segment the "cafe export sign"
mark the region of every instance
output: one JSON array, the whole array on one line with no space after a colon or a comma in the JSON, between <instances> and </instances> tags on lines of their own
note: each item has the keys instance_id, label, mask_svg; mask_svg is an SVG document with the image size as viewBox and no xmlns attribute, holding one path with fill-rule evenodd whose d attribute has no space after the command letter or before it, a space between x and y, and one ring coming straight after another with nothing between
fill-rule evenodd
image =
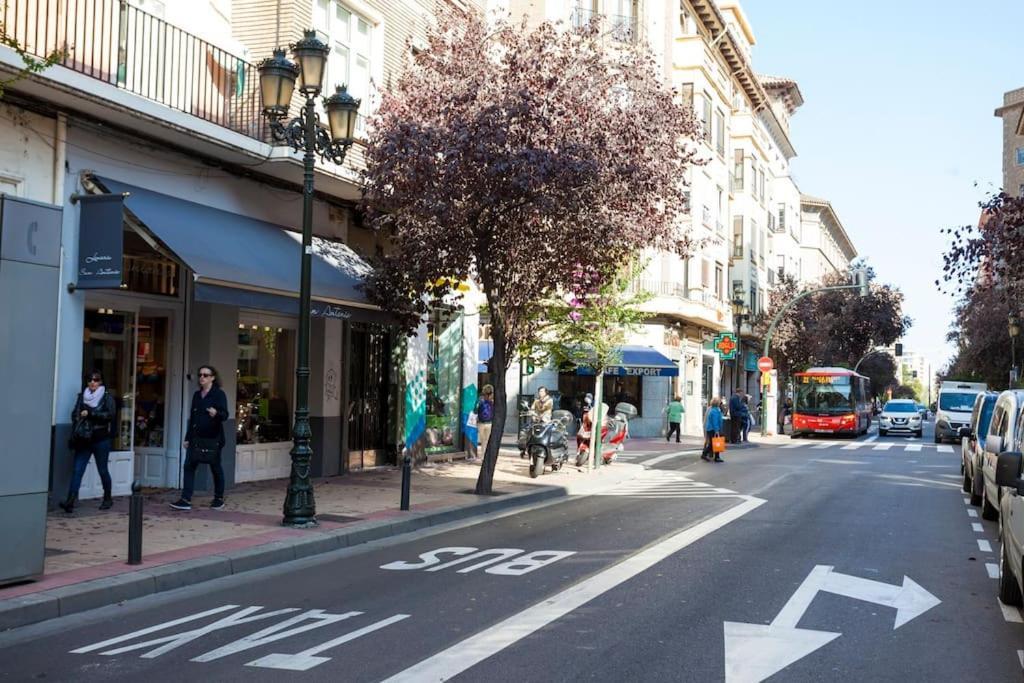
<instances>
[{"instance_id":1,"label":"cafe export sign","mask_svg":"<svg viewBox=\"0 0 1024 683\"><path fill-rule=\"evenodd\" d=\"M722 332L715 337L712 344L714 349L722 360L733 360L736 356L738 345L735 334L731 332Z\"/></svg>"}]
</instances>

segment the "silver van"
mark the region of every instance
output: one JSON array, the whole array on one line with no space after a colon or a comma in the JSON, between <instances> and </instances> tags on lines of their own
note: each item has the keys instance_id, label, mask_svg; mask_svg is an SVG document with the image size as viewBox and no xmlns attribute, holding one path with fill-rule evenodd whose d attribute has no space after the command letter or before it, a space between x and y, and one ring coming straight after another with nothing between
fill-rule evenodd
<instances>
[{"instance_id":1,"label":"silver van","mask_svg":"<svg viewBox=\"0 0 1024 683\"><path fill-rule=\"evenodd\" d=\"M983 476L982 499L982 517L987 520L994 520L999 518L1000 488L996 482L996 474L998 458L1004 452L1020 451L1021 446L1019 425L1021 408L1024 404L1024 390L1006 390L1001 393L997 399L983 450L982 471Z\"/></svg>"},{"instance_id":2,"label":"silver van","mask_svg":"<svg viewBox=\"0 0 1024 683\"><path fill-rule=\"evenodd\" d=\"M1024 556L1024 479L1022 479L1022 457L1019 446L1024 440L1024 415L1018 415L1012 440L1018 445L1014 449L1005 451L997 457L995 471L995 483L1002 492L999 503L999 513L1001 517L1000 531L999 598L1005 604L1018 607L1024 606L1024 571L1022 567Z\"/></svg>"},{"instance_id":3,"label":"silver van","mask_svg":"<svg viewBox=\"0 0 1024 683\"><path fill-rule=\"evenodd\" d=\"M960 429L961 443L961 472L963 476L963 491L970 494L971 505L979 506L982 501L983 480L982 467L985 442L999 392L989 391L977 395L969 424Z\"/></svg>"}]
</instances>

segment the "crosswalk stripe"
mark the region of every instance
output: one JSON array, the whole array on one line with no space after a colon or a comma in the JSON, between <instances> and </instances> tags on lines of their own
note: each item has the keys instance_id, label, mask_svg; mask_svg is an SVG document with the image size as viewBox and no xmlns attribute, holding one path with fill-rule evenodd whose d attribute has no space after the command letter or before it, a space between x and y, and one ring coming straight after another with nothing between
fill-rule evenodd
<instances>
[{"instance_id":1,"label":"crosswalk stripe","mask_svg":"<svg viewBox=\"0 0 1024 683\"><path fill-rule=\"evenodd\" d=\"M907 452L920 452L922 449L922 444L909 444L903 449Z\"/></svg>"},{"instance_id":2,"label":"crosswalk stripe","mask_svg":"<svg viewBox=\"0 0 1024 683\"><path fill-rule=\"evenodd\" d=\"M792 443L785 445L781 446L781 449L791 449L800 448L804 446L806 444L798 443Z\"/></svg>"},{"instance_id":3,"label":"crosswalk stripe","mask_svg":"<svg viewBox=\"0 0 1024 683\"><path fill-rule=\"evenodd\" d=\"M817 444L811 447L813 449L825 449L830 448L835 444L828 442L825 443Z\"/></svg>"},{"instance_id":4,"label":"crosswalk stripe","mask_svg":"<svg viewBox=\"0 0 1024 683\"><path fill-rule=\"evenodd\" d=\"M876 450L885 451L889 450L893 445L892 443L879 443L874 446L872 450Z\"/></svg>"},{"instance_id":5,"label":"crosswalk stripe","mask_svg":"<svg viewBox=\"0 0 1024 683\"><path fill-rule=\"evenodd\" d=\"M858 449L867 444L864 442L853 442L842 447L842 450L854 450Z\"/></svg>"},{"instance_id":6,"label":"crosswalk stripe","mask_svg":"<svg viewBox=\"0 0 1024 683\"><path fill-rule=\"evenodd\" d=\"M938 452L947 453L953 453L954 451L953 447L947 444L945 445L938 445L937 448Z\"/></svg>"}]
</instances>

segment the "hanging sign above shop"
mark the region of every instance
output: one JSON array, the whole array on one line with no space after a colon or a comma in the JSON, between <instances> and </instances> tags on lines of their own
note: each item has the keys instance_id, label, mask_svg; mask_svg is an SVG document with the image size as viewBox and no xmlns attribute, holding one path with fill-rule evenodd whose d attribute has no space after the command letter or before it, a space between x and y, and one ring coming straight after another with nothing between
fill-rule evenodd
<instances>
[{"instance_id":1,"label":"hanging sign above shop","mask_svg":"<svg viewBox=\"0 0 1024 683\"><path fill-rule=\"evenodd\" d=\"M122 282L123 258L123 194L78 195L71 197L72 204L81 201L79 228L79 245L78 266L75 287L79 289L120 289Z\"/></svg>"}]
</instances>

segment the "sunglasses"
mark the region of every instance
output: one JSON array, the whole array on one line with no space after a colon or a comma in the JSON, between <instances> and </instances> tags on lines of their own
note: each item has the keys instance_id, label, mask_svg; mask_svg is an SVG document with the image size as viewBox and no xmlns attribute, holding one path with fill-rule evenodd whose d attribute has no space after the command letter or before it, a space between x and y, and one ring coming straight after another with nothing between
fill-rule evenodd
<instances>
[{"instance_id":1,"label":"sunglasses","mask_svg":"<svg viewBox=\"0 0 1024 683\"><path fill-rule=\"evenodd\" d=\"M199 378L200 377L213 377L215 376L211 373L205 372L202 372L198 373Z\"/></svg>"},{"instance_id":2,"label":"sunglasses","mask_svg":"<svg viewBox=\"0 0 1024 683\"><path fill-rule=\"evenodd\" d=\"M98 377L92 377L87 381L92 382L102 382L102 378Z\"/></svg>"}]
</instances>

